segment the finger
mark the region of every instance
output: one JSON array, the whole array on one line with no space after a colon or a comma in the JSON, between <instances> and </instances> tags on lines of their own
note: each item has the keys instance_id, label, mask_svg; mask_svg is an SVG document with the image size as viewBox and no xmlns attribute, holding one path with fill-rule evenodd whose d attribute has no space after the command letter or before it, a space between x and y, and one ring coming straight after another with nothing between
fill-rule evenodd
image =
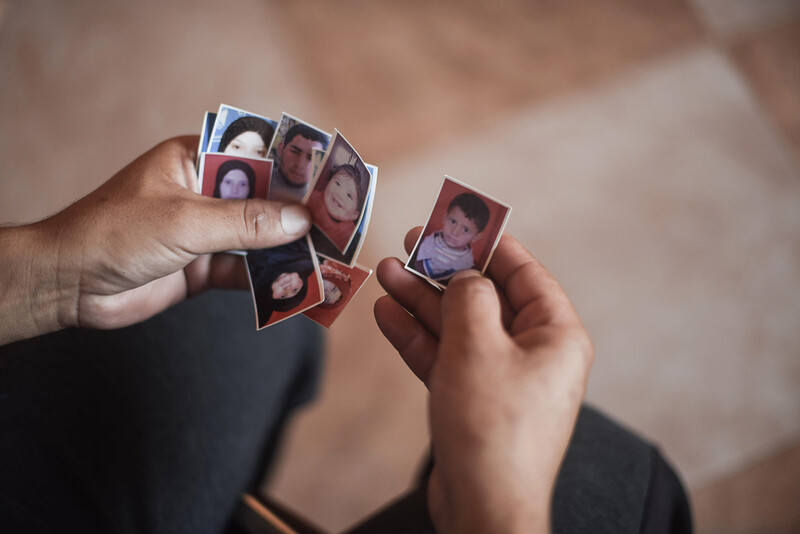
<instances>
[{"instance_id":1,"label":"finger","mask_svg":"<svg viewBox=\"0 0 800 534\"><path fill-rule=\"evenodd\" d=\"M395 348L413 373L425 383L427 382L434 359L437 346L437 340L421 325L399 304L391 297L387 295L377 300L374 307L374 314L378 325L381 331L387 339Z\"/></svg>"},{"instance_id":2,"label":"finger","mask_svg":"<svg viewBox=\"0 0 800 534\"><path fill-rule=\"evenodd\" d=\"M178 226L178 234L174 236L177 245L184 244L183 248L196 255L233 250L245 250L269 248L297 240L307 233L311 224L310 215L306 208L298 204L275 202L258 199L236 200L223 200L194 195L190 210L179 215L183 224Z\"/></svg>"},{"instance_id":3,"label":"finger","mask_svg":"<svg viewBox=\"0 0 800 534\"><path fill-rule=\"evenodd\" d=\"M167 139L142 156L150 162L158 161L157 167L164 170L164 174L184 187L199 193L197 174L195 167L200 136L196 135L187 135Z\"/></svg>"},{"instance_id":4,"label":"finger","mask_svg":"<svg viewBox=\"0 0 800 534\"><path fill-rule=\"evenodd\" d=\"M440 310L441 292L426 281L404 269L403 265L397 258L386 258L379 263L377 270L377 279L390 296L417 319L417 321L437 338L440 331L441 317Z\"/></svg>"},{"instance_id":5,"label":"finger","mask_svg":"<svg viewBox=\"0 0 800 534\"><path fill-rule=\"evenodd\" d=\"M212 255L201 255L183 268L186 279L186 287L188 291L188 296L194 296L210 288L229 289L249 289L249 280L243 256L234 254L221 253Z\"/></svg>"},{"instance_id":6,"label":"finger","mask_svg":"<svg viewBox=\"0 0 800 534\"><path fill-rule=\"evenodd\" d=\"M498 293L498 297L500 301L502 323L504 327L507 331L511 331L511 326L515 315L514 311L509 303L508 298L502 290L495 284L495 288Z\"/></svg>"},{"instance_id":7,"label":"finger","mask_svg":"<svg viewBox=\"0 0 800 534\"><path fill-rule=\"evenodd\" d=\"M495 354L500 346L500 341L506 338L501 319L501 310L499 298L493 283L480 275L477 271L470 270L458 273L452 278L442 297L442 317L440 343L442 358L444 355Z\"/></svg>"},{"instance_id":8,"label":"finger","mask_svg":"<svg viewBox=\"0 0 800 534\"><path fill-rule=\"evenodd\" d=\"M423 229L423 227L419 226L412 229L405 235L404 242L404 247L407 253L410 254L416 244Z\"/></svg>"},{"instance_id":9,"label":"finger","mask_svg":"<svg viewBox=\"0 0 800 534\"><path fill-rule=\"evenodd\" d=\"M514 238L504 232L487 268L487 273L507 297L509 305L516 315L512 324L512 333L525 329L544 324L564 324L581 323L577 313L561 287L554 278L541 263Z\"/></svg>"},{"instance_id":10,"label":"finger","mask_svg":"<svg viewBox=\"0 0 800 534\"><path fill-rule=\"evenodd\" d=\"M117 293L106 295L87 293L80 296L81 318L81 326L85 327L107 329L117 328L139 322L145 317L150 317L183 300L187 295L187 285L182 272L178 271L140 286Z\"/></svg>"},{"instance_id":11,"label":"finger","mask_svg":"<svg viewBox=\"0 0 800 534\"><path fill-rule=\"evenodd\" d=\"M166 146L173 147L178 150L184 151L186 159L193 162L197 154L197 149L199 144L200 136L198 135L183 135L171 138L164 141L159 144L158 147Z\"/></svg>"},{"instance_id":12,"label":"finger","mask_svg":"<svg viewBox=\"0 0 800 534\"><path fill-rule=\"evenodd\" d=\"M214 254L211 260L209 277L211 287L223 289L249 289L250 285L245 261L245 257L234 254L223 254Z\"/></svg>"},{"instance_id":13,"label":"finger","mask_svg":"<svg viewBox=\"0 0 800 534\"><path fill-rule=\"evenodd\" d=\"M509 330L514 316L514 312L509 303L507 298L501 290L499 296L501 304L503 323L506 328ZM410 255L417 242L422 231L423 227L419 226L409 230L404 239L404 245L408 254Z\"/></svg>"}]
</instances>

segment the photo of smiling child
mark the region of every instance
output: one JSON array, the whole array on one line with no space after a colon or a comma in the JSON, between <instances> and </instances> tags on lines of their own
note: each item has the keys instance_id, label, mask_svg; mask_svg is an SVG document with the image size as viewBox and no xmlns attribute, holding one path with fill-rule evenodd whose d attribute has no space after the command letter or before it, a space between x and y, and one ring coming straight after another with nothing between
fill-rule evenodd
<instances>
[{"instance_id":1,"label":"photo of smiling child","mask_svg":"<svg viewBox=\"0 0 800 534\"><path fill-rule=\"evenodd\" d=\"M352 268L356 263L357 258L364 242L371 215L377 181L378 168L375 165L365 164L371 176L370 192L368 193L364 208L364 214L353 238L350 244L344 252L339 251L333 243L322 232L318 227L312 226L309 234L319 256L336 261Z\"/></svg>"},{"instance_id":2,"label":"photo of smiling child","mask_svg":"<svg viewBox=\"0 0 800 534\"><path fill-rule=\"evenodd\" d=\"M476 190L449 177L445 177L436 202L426 225L422 232L406 265L407 269L428 279L440 287L446 286L452 276L461 270L474 269L484 272L504 227L511 209L510 207Z\"/></svg>"},{"instance_id":3,"label":"photo of smiling child","mask_svg":"<svg viewBox=\"0 0 800 534\"><path fill-rule=\"evenodd\" d=\"M316 181L306 203L315 226L332 242L339 252L345 252L350 244L364 215L366 201L371 188L371 174L355 150L337 130Z\"/></svg>"}]
</instances>

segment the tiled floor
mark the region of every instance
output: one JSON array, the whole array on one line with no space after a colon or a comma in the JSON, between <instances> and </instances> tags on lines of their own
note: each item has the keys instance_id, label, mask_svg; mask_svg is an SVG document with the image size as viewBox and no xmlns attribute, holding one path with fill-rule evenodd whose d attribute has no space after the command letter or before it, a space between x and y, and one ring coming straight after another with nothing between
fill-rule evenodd
<instances>
[{"instance_id":1,"label":"tiled floor","mask_svg":"<svg viewBox=\"0 0 800 534\"><path fill-rule=\"evenodd\" d=\"M800 333L800 209L800 41L799 3L788 0L695 0L691 2L468 1L439 4L412 2L238 2L236 13L221 3L19 1L0 3L0 150L4 178L0 183L0 220L22 221L44 216L96 186L134 156L164 137L198 130L202 112L225 102L273 116L285 110L327 128L338 127L381 172L375 213L361 262L374 266L384 255L400 255L404 229L423 222L443 174L453 174L514 205L509 228L551 268L571 295L593 335L598 351L588 398L659 444L680 470L694 495L700 532L797 532L800 524L796 511L800 425ZM297 420L286 444L283 462L268 488L273 495L335 531L405 489L426 449L425 391L381 337L371 317L372 302L382 293L373 279L330 332L327 376L320 401Z\"/></svg>"},{"instance_id":2,"label":"tiled floor","mask_svg":"<svg viewBox=\"0 0 800 534\"><path fill-rule=\"evenodd\" d=\"M327 3L300 1L279 4L280 18L295 30L290 35L314 93L331 122L349 133L365 157L372 160L403 159L412 150L479 132L485 127L533 103L597 81L638 62L698 40L704 31L684 1L629 3L613 0L544 2L472 0L429 3L380 1Z\"/></svg>"},{"instance_id":3,"label":"tiled floor","mask_svg":"<svg viewBox=\"0 0 800 534\"><path fill-rule=\"evenodd\" d=\"M697 512L697 526L699 531L711 534L743 534L748 533L797 534L800 524L800 509L797 505L800 500L800 440L791 445L723 480L697 489L693 495Z\"/></svg>"},{"instance_id":4,"label":"tiled floor","mask_svg":"<svg viewBox=\"0 0 800 534\"><path fill-rule=\"evenodd\" d=\"M800 14L800 3L795 0L692 0L699 14L715 34L724 39L732 38L738 34L749 33L756 29L772 26L783 21L795 18Z\"/></svg>"},{"instance_id":5,"label":"tiled floor","mask_svg":"<svg viewBox=\"0 0 800 534\"><path fill-rule=\"evenodd\" d=\"M732 41L730 45L731 53L746 76L759 100L774 122L783 130L787 141L793 148L799 166L800 164L800 87L800 56L797 52L800 48L800 16L765 29L744 35Z\"/></svg>"},{"instance_id":6,"label":"tiled floor","mask_svg":"<svg viewBox=\"0 0 800 534\"><path fill-rule=\"evenodd\" d=\"M800 313L800 263L785 261L798 252L793 236L800 235L800 184L794 164L769 122L761 114L724 57L704 47L632 71L627 77L528 111L421 160L413 159L386 171L382 192L394 201L373 216L372 231L385 238L370 248L380 256L396 254L403 229L425 221L429 205L414 206L415 197L434 198L443 170L501 199L518 199L507 229L534 250L565 286L593 335L597 353L588 398L664 445L692 484L704 482L800 433L800 399L794 379L800 376L800 364L793 349L800 341L797 324ZM528 183L524 197L519 196L520 183ZM759 339L769 329L769 344Z\"/></svg>"},{"instance_id":7,"label":"tiled floor","mask_svg":"<svg viewBox=\"0 0 800 534\"><path fill-rule=\"evenodd\" d=\"M265 24L274 18L265 3L255 0L238 4L248 17L235 17L218 1L193 4L146 2L139 3L97 2L62 3L38 0L9 2L0 31L0 118L0 154L5 176L19 176L25 179L3 181L0 208L4 221L21 221L44 216L96 187L126 163L161 140L176 135L199 132L204 110L217 108L222 101L277 117L283 108L301 116L315 117L320 114L292 61L275 46L281 39L279 25L265 33ZM31 186L36 187L36 199L29 196Z\"/></svg>"}]
</instances>

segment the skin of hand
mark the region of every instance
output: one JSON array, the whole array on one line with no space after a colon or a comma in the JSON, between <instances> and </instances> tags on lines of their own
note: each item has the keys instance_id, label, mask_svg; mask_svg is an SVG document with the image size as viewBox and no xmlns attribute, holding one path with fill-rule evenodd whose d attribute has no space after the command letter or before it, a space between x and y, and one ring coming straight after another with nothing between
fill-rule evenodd
<instances>
[{"instance_id":1,"label":"skin of hand","mask_svg":"<svg viewBox=\"0 0 800 534\"><path fill-rule=\"evenodd\" d=\"M388 294L375 302L375 316L380 329L429 390L429 415L435 465L428 484L428 503L432 519L439 532L550 532L550 511L553 486L576 421L594 354L592 343L576 311L554 278L527 250L509 235L503 234L484 277L475 271L458 272L443 293L422 279L405 270L399 259L387 258L378 265L378 279ZM406 250L410 252L419 234L419 227L405 237Z\"/></svg>"},{"instance_id":2,"label":"skin of hand","mask_svg":"<svg viewBox=\"0 0 800 534\"><path fill-rule=\"evenodd\" d=\"M53 216L33 224L0 228L0 307L3 319L0 323L0 345L68 327L116 328L142 321L184 299L212 287L245 288L249 285L241 257L215 252L272 247L301 238L311 226L308 211L300 205L255 199L223 200L201 196L194 164L198 139L195 135L167 140L146 152L93 192Z\"/></svg>"}]
</instances>

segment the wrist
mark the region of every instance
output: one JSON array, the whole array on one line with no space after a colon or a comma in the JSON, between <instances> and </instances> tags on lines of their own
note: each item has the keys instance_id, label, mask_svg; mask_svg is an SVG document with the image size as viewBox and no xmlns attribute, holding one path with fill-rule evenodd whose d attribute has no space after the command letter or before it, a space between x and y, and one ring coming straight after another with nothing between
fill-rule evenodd
<instances>
[{"instance_id":1,"label":"wrist","mask_svg":"<svg viewBox=\"0 0 800 534\"><path fill-rule=\"evenodd\" d=\"M531 486L530 491L518 496L505 492L500 489L493 489L486 493L469 497L452 495L444 500L450 502L449 506L436 506L442 502L435 499L429 501L432 519L439 532L446 533L477 532L501 532L509 534L550 534L550 513L551 501L550 492L539 493Z\"/></svg>"},{"instance_id":2,"label":"wrist","mask_svg":"<svg viewBox=\"0 0 800 534\"><path fill-rule=\"evenodd\" d=\"M444 533L485 532L502 532L506 534L547 534L551 533L548 515L531 517L527 513L524 517L519 515L490 518L484 517L467 517L451 525L437 525L437 530Z\"/></svg>"},{"instance_id":3,"label":"wrist","mask_svg":"<svg viewBox=\"0 0 800 534\"><path fill-rule=\"evenodd\" d=\"M550 534L549 511L546 507L540 507L535 503L526 501L514 504L505 502L506 507L505 511L499 511L480 518L476 521L469 521L466 526L471 527L466 530L455 530L465 532L469 531L480 532L501 532L511 534Z\"/></svg>"},{"instance_id":4,"label":"wrist","mask_svg":"<svg viewBox=\"0 0 800 534\"><path fill-rule=\"evenodd\" d=\"M76 299L70 296L77 295L78 279L71 280L64 272L58 272L58 248L51 245L43 230L42 223L29 225L0 228L0 300L3 320L0 324L0 345L41 335L74 325ZM69 287L74 287L76 291L70 291Z\"/></svg>"}]
</instances>

